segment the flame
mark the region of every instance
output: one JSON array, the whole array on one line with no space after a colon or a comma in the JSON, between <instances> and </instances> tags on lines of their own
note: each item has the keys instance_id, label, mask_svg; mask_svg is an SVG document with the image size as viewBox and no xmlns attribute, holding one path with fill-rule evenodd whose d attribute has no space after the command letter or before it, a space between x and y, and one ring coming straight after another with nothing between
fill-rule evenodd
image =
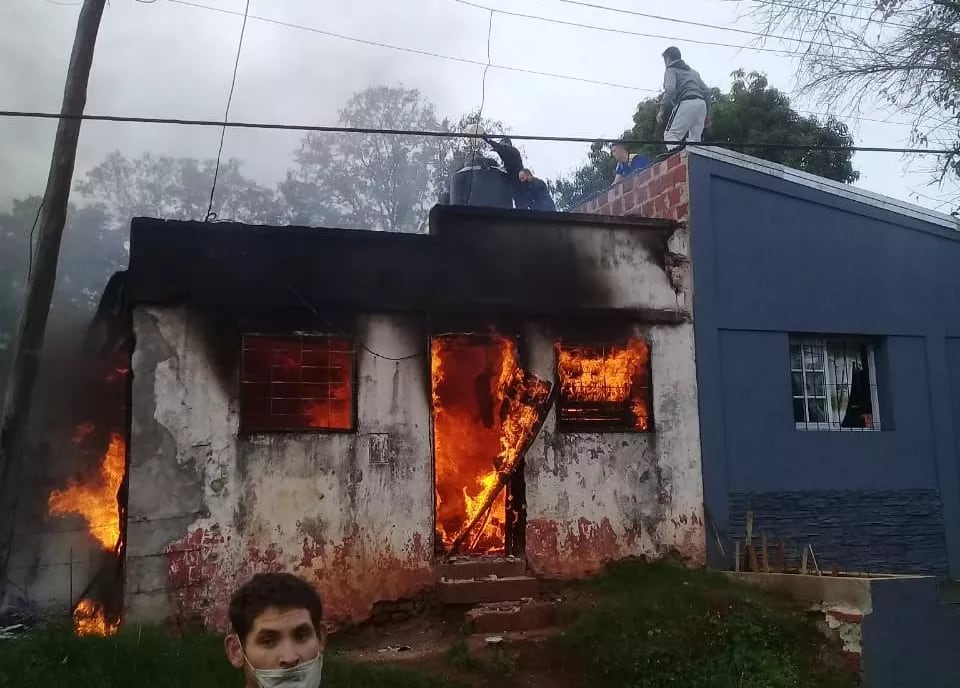
<instances>
[{"instance_id":1,"label":"flame","mask_svg":"<svg viewBox=\"0 0 960 688\"><path fill-rule=\"evenodd\" d=\"M52 492L48 499L49 512L53 515L78 514L85 520L91 536L98 541L104 550L111 551L115 549L120 537L120 517L117 495L123 478L125 467L125 441L120 435L115 433L111 437L107 450L104 454L96 479L88 483L71 482L65 490Z\"/></svg>"},{"instance_id":2,"label":"flame","mask_svg":"<svg viewBox=\"0 0 960 688\"><path fill-rule=\"evenodd\" d=\"M516 467L523 450L544 413L550 385L523 371L518 364L516 345L511 339L497 335L471 336L435 336L431 348L432 388L436 469L436 511L437 528L446 547L450 548L480 515L480 527L465 542L465 551L476 553L499 551L505 548L506 494L501 488L506 478ZM486 514L481 512L499 490Z\"/></svg>"},{"instance_id":3,"label":"flame","mask_svg":"<svg viewBox=\"0 0 960 688\"><path fill-rule=\"evenodd\" d=\"M125 441L121 435L113 433L103 457L96 478L88 483L71 482L65 490L52 492L48 499L48 511L53 515L78 514L83 518L92 537L97 540L103 549L110 552L115 551L120 539L120 513L117 496L123 479L125 468ZM102 604L96 600L85 598L78 603L74 611L74 627L77 635L112 635L118 628L118 622L108 620ZM84 423L77 426L73 439L75 443L82 443L95 427L90 423Z\"/></svg>"},{"instance_id":4,"label":"flame","mask_svg":"<svg viewBox=\"0 0 960 688\"><path fill-rule=\"evenodd\" d=\"M556 345L561 399L561 419L584 422L621 422L638 430L648 430L650 425L649 400L649 344L641 339L631 337L626 346L582 347ZM624 412L630 417L624 418Z\"/></svg>"},{"instance_id":5,"label":"flame","mask_svg":"<svg viewBox=\"0 0 960 688\"><path fill-rule=\"evenodd\" d=\"M103 607L99 602L89 599L83 599L78 604L73 614L75 631L77 635L84 636L88 635L107 636L113 635L118 630L118 624L108 622Z\"/></svg>"}]
</instances>

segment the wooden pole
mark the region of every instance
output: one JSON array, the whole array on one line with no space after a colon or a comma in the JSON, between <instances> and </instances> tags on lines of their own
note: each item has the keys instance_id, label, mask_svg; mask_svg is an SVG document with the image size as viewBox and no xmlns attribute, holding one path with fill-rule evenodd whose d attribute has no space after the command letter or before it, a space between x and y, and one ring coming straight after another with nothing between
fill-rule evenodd
<instances>
[{"instance_id":1,"label":"wooden pole","mask_svg":"<svg viewBox=\"0 0 960 688\"><path fill-rule=\"evenodd\" d=\"M31 399L54 288L61 242L74 170L81 119L59 119L46 188L42 203L32 270L27 284L25 301L14 343L11 365L0 422L0 604L4 598L9 560L11 552L18 493L22 490L19 482L25 460L24 452ZM84 0L79 16L65 84L61 114L74 117L84 114L88 82L99 28L106 0Z\"/></svg>"}]
</instances>

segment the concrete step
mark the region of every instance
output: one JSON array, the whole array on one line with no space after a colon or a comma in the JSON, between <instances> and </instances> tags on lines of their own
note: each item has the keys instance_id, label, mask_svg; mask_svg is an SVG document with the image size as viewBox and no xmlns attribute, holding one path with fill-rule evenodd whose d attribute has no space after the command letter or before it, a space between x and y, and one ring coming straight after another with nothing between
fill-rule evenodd
<instances>
[{"instance_id":1,"label":"concrete step","mask_svg":"<svg viewBox=\"0 0 960 688\"><path fill-rule=\"evenodd\" d=\"M435 565L434 570L436 580L463 580L486 579L492 576L504 578L525 576L526 570L526 563L523 559L511 558L507 559L503 558L488 559L483 557L474 559L466 559Z\"/></svg>"},{"instance_id":2,"label":"concrete step","mask_svg":"<svg viewBox=\"0 0 960 688\"><path fill-rule=\"evenodd\" d=\"M530 631L553 627L558 624L558 607L553 603L530 600L522 601L490 603L480 605L466 612L467 633L483 634Z\"/></svg>"},{"instance_id":3,"label":"concrete step","mask_svg":"<svg viewBox=\"0 0 960 688\"><path fill-rule=\"evenodd\" d=\"M441 604L466 605L489 602L499 602L529 598L536 598L539 593L539 584L536 578L525 576L515 576L510 577L475 580L445 580L438 583L437 588L437 599Z\"/></svg>"}]
</instances>

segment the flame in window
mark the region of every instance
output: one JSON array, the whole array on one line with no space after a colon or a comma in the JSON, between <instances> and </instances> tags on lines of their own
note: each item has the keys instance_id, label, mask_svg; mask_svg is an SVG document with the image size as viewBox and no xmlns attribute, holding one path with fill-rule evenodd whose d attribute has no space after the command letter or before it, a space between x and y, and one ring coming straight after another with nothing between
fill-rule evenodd
<instances>
[{"instance_id":1,"label":"flame in window","mask_svg":"<svg viewBox=\"0 0 960 688\"><path fill-rule=\"evenodd\" d=\"M604 426L614 429L629 429L643 431L651 429L650 370L650 355L648 342L638 338L632 338L624 345L600 346L580 346L556 345L558 373L560 388L560 422L573 426L591 427Z\"/></svg>"}]
</instances>

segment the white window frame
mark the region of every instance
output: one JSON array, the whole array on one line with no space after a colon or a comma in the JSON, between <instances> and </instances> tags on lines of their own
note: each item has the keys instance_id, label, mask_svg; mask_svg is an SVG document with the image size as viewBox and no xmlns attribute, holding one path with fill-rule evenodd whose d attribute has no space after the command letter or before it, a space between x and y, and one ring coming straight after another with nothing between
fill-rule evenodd
<instances>
[{"instance_id":1,"label":"white window frame","mask_svg":"<svg viewBox=\"0 0 960 688\"><path fill-rule=\"evenodd\" d=\"M794 416L795 429L809 431L873 432L882 430L878 394L878 382L875 358L875 343L869 339L861 337L825 336L815 337L791 336L789 340L791 400L791 414L796 400L803 399L804 416L809 419L809 400L824 399L827 422L797 421ZM850 348L867 346L867 360L872 416L872 426L868 428L851 428L841 427L842 419L836 404L835 396L829 392L838 388L835 376L835 366L828 365L829 357L828 352L831 345L835 347L839 345L845 345ZM824 377L824 396L808 394L807 373L822 373ZM822 367L807 369L807 347L815 347L820 350ZM802 381L801 390L803 396L794 395L793 375L800 372ZM792 350L794 346L800 346L800 369L796 368L793 362Z\"/></svg>"}]
</instances>

